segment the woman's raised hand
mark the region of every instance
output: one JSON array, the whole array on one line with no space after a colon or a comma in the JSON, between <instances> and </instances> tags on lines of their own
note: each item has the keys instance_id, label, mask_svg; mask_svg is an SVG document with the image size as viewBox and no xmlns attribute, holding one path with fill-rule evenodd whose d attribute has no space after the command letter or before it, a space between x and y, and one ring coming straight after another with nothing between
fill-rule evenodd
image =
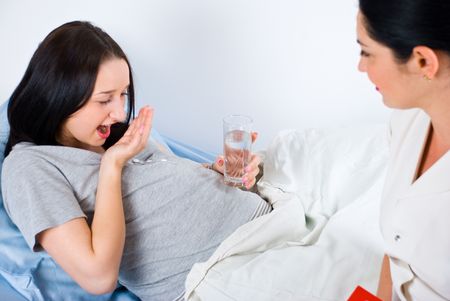
<instances>
[{"instance_id":1,"label":"woman's raised hand","mask_svg":"<svg viewBox=\"0 0 450 301\"><path fill-rule=\"evenodd\" d=\"M153 109L146 105L145 107L141 108L137 117L132 121L127 130L120 140L119 140L105 152L104 157L107 156L112 159L118 164L122 166L130 159L144 149L147 143L152 125L153 113Z\"/></svg>"}]
</instances>

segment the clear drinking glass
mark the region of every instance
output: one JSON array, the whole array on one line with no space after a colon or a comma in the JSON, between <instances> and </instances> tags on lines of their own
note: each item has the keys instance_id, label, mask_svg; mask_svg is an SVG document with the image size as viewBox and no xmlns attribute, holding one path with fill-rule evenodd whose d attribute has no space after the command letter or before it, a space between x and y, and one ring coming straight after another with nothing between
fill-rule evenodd
<instances>
[{"instance_id":1,"label":"clear drinking glass","mask_svg":"<svg viewBox=\"0 0 450 301\"><path fill-rule=\"evenodd\" d=\"M242 115L229 115L223 119L224 154L224 182L228 185L239 187L243 187L244 185L242 178L245 173L245 167L249 164L251 152L252 139L251 134L253 121L250 117Z\"/></svg>"}]
</instances>

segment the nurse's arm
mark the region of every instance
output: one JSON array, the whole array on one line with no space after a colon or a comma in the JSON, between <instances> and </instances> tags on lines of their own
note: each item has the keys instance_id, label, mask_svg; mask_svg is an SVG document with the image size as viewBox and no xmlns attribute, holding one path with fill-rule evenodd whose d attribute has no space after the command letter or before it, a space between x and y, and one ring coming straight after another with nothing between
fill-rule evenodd
<instances>
[{"instance_id":1,"label":"nurse's arm","mask_svg":"<svg viewBox=\"0 0 450 301\"><path fill-rule=\"evenodd\" d=\"M381 270L378 287L377 292L377 296L384 301L391 301L392 299L392 282L390 270L389 257L386 255L384 255Z\"/></svg>"}]
</instances>

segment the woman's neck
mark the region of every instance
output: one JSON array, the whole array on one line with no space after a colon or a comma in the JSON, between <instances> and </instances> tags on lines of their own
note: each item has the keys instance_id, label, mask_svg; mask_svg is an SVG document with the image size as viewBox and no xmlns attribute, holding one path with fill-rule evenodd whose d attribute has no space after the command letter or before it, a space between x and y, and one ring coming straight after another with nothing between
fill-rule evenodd
<instances>
[{"instance_id":1,"label":"woman's neck","mask_svg":"<svg viewBox=\"0 0 450 301\"><path fill-rule=\"evenodd\" d=\"M426 99L418 106L427 113L430 118L431 124L425 143L421 159L420 158L416 179L427 170L450 150L450 98L447 96L450 95L450 86L442 84L440 84L432 90L430 89Z\"/></svg>"},{"instance_id":2,"label":"woman's neck","mask_svg":"<svg viewBox=\"0 0 450 301\"><path fill-rule=\"evenodd\" d=\"M94 147L90 147L88 150L101 154L102 154L106 151L105 150L102 146L98 146Z\"/></svg>"},{"instance_id":3,"label":"woman's neck","mask_svg":"<svg viewBox=\"0 0 450 301\"><path fill-rule=\"evenodd\" d=\"M434 111L430 110L426 111L431 119L431 123L428 134L418 168L416 176L416 180L424 173L435 163L442 157L450 150L450 111L442 110L443 109Z\"/></svg>"},{"instance_id":4,"label":"woman's neck","mask_svg":"<svg viewBox=\"0 0 450 301\"><path fill-rule=\"evenodd\" d=\"M447 108L443 107L430 109L427 112L431 120L433 139L433 146L442 151L446 151L450 150L450 104Z\"/></svg>"}]
</instances>

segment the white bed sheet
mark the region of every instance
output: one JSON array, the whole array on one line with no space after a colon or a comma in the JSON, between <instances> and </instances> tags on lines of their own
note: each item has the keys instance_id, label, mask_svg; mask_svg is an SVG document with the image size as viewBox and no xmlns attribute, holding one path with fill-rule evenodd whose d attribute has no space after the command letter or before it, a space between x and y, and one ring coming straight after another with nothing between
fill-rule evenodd
<instances>
[{"instance_id":1,"label":"white bed sheet","mask_svg":"<svg viewBox=\"0 0 450 301\"><path fill-rule=\"evenodd\" d=\"M382 240L379 230L379 206L388 155L388 135L386 126L371 126L342 129L295 131L285 131L275 138L265 155L264 176L258 184L261 194L273 203L274 211L242 226L223 242L207 262L195 264L186 280L186 300L346 300L358 284L375 293L383 254Z\"/></svg>"}]
</instances>

